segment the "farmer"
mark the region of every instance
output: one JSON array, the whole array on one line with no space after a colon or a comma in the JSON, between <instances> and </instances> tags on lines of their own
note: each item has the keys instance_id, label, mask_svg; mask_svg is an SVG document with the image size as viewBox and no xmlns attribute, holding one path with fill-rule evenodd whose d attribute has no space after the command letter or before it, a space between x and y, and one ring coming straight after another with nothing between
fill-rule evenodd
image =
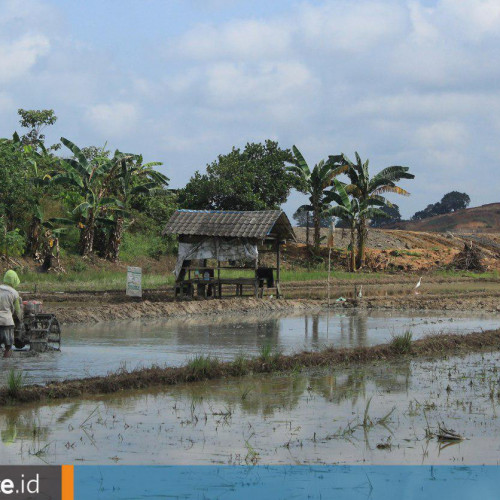
<instances>
[{"instance_id":1,"label":"farmer","mask_svg":"<svg viewBox=\"0 0 500 500\"><path fill-rule=\"evenodd\" d=\"M11 349L14 342L14 314L19 322L22 320L21 298L15 288L19 285L20 280L16 272L12 270L8 270L5 274L3 280L4 285L0 285L0 346L2 343L5 347L4 357L9 357L12 353Z\"/></svg>"}]
</instances>

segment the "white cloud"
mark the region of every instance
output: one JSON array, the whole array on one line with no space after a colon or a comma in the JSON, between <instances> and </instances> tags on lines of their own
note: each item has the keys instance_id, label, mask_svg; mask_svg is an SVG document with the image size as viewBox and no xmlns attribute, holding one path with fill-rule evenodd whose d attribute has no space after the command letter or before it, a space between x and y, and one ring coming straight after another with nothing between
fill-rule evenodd
<instances>
[{"instance_id":1,"label":"white cloud","mask_svg":"<svg viewBox=\"0 0 500 500\"><path fill-rule=\"evenodd\" d=\"M215 59L233 59L258 60L263 57L267 59L285 55L290 47L292 33L289 26L279 23L251 20L236 20L221 27L212 25L199 25L185 33L172 49L172 55L192 58L200 60Z\"/></svg>"},{"instance_id":2,"label":"white cloud","mask_svg":"<svg viewBox=\"0 0 500 500\"><path fill-rule=\"evenodd\" d=\"M42 35L25 35L20 38L11 42L0 42L0 82L4 83L18 79L26 74L32 68L39 58L48 54L50 47L50 43L48 38Z\"/></svg>"},{"instance_id":3,"label":"white cloud","mask_svg":"<svg viewBox=\"0 0 500 500\"><path fill-rule=\"evenodd\" d=\"M0 6L0 108L14 114L17 107L53 107L60 118L56 126L79 144L102 143L109 138L121 149L144 152L148 157L164 161L176 186L183 185L194 171L233 147L275 136L285 148L297 143L312 164L336 150L369 158L374 169L397 163L409 165L418 177L404 185L414 194L399 203L407 216L449 188L475 191L474 203L498 200L498 173L482 191L461 173L473 163L479 176L485 176L500 154L497 138L500 128L500 66L497 62L500 45L500 3L496 0L359 0L332 0L291 2L267 15L264 0L257 0L252 14L237 16L239 0L210 0L230 7L212 11L200 4L185 25L163 30L169 34L141 46L143 33L138 25L135 58L116 45L103 46L89 38L75 39L62 17L50 12L44 0L4 0ZM10 134L10 121L2 135Z\"/></svg>"},{"instance_id":4,"label":"white cloud","mask_svg":"<svg viewBox=\"0 0 500 500\"><path fill-rule=\"evenodd\" d=\"M85 117L90 126L98 131L105 138L119 138L135 130L139 123L139 112L138 108L135 104L126 102L114 102L107 104L97 104L90 107L85 113Z\"/></svg>"}]
</instances>

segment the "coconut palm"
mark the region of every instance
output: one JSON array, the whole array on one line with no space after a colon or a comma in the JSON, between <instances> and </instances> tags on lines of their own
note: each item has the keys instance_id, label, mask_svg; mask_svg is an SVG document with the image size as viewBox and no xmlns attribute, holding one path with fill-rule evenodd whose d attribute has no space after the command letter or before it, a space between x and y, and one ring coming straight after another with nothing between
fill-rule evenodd
<instances>
[{"instance_id":1,"label":"coconut palm","mask_svg":"<svg viewBox=\"0 0 500 500\"><path fill-rule=\"evenodd\" d=\"M314 239L313 237L315 251L319 249L320 243L321 218L328 209L331 201L330 196L331 191L327 189L332 185L334 177L345 171L347 166L338 164L343 158L333 156L326 162L322 160L311 170L308 165L303 156L296 146L292 147L296 163L287 169L295 175L300 185L302 186L301 191L309 195L309 204L303 205L299 209L312 212L313 217Z\"/></svg>"},{"instance_id":2,"label":"coconut palm","mask_svg":"<svg viewBox=\"0 0 500 500\"><path fill-rule=\"evenodd\" d=\"M63 136L60 141L74 154L73 158L63 159L59 162L61 171L51 176L51 182L55 184L62 184L74 188L83 200L72 211L73 218L77 220L80 231L80 239L79 248L81 256L88 256L93 252L95 227L97 222L107 223L104 219L100 222L102 211L110 212L122 210L123 205L117 198L110 196L111 182L116 174L119 164L104 156L95 158L89 161L78 147Z\"/></svg>"},{"instance_id":3,"label":"coconut palm","mask_svg":"<svg viewBox=\"0 0 500 500\"><path fill-rule=\"evenodd\" d=\"M343 155L343 163L348 167L346 171L351 183L347 185L345 189L347 194L351 195L359 204L361 214L373 204L373 200L377 206L392 206L392 204L382 195L386 193L395 193L400 195L409 196L410 193L395 184L402 179L413 179L414 175L408 172L410 168L402 166L391 166L382 170L374 176L370 178L369 169L369 161L368 159L363 163L358 153L356 151L356 162L353 162ZM365 215L360 215L357 223L358 239L358 266L363 267L365 263L365 247L367 235L367 220L370 218ZM331 159L337 159L333 155Z\"/></svg>"},{"instance_id":4,"label":"coconut palm","mask_svg":"<svg viewBox=\"0 0 500 500\"><path fill-rule=\"evenodd\" d=\"M357 198L350 198L347 192L347 187L337 179L333 179L335 191L332 189L328 197L338 204L327 211L327 214L341 219L348 224L350 231L350 270L355 272L356 268L355 246L356 248L356 229L361 219L369 219L376 216L384 216L385 212L376 207L384 204L379 199L370 199L362 206Z\"/></svg>"}]
</instances>

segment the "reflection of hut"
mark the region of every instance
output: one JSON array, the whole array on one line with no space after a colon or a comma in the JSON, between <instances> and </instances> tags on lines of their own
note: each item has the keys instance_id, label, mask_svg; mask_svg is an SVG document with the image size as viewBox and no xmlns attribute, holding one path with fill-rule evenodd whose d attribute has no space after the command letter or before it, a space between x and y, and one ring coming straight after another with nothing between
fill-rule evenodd
<instances>
[{"instance_id":1,"label":"reflection of hut","mask_svg":"<svg viewBox=\"0 0 500 500\"><path fill-rule=\"evenodd\" d=\"M280 247L287 240L295 240L295 236L289 220L285 213L279 210L259 211L216 211L176 210L165 227L164 234L177 234L179 238L179 250L175 273L176 277L175 294L194 296L195 288L198 296L222 297L222 285L231 285L235 287L236 295L243 295L244 288L250 287L255 296L262 296L264 288L276 288L276 295L280 297ZM259 255L268 252L275 253L276 267L259 267ZM215 266L208 266L209 258L217 261Z\"/></svg>"}]
</instances>

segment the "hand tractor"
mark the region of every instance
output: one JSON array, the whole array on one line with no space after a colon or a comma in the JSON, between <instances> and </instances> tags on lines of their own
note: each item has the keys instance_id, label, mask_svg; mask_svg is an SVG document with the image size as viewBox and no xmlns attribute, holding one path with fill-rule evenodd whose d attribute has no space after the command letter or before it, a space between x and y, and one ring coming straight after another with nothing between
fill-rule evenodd
<instances>
[{"instance_id":1,"label":"hand tractor","mask_svg":"<svg viewBox=\"0 0 500 500\"><path fill-rule=\"evenodd\" d=\"M61 330L59 322L54 314L43 313L42 306L42 302L33 300L23 302L24 317L22 322L17 323L15 328L14 345L18 350L28 346L31 351L40 352L55 350L60 351L61 337Z\"/></svg>"}]
</instances>

